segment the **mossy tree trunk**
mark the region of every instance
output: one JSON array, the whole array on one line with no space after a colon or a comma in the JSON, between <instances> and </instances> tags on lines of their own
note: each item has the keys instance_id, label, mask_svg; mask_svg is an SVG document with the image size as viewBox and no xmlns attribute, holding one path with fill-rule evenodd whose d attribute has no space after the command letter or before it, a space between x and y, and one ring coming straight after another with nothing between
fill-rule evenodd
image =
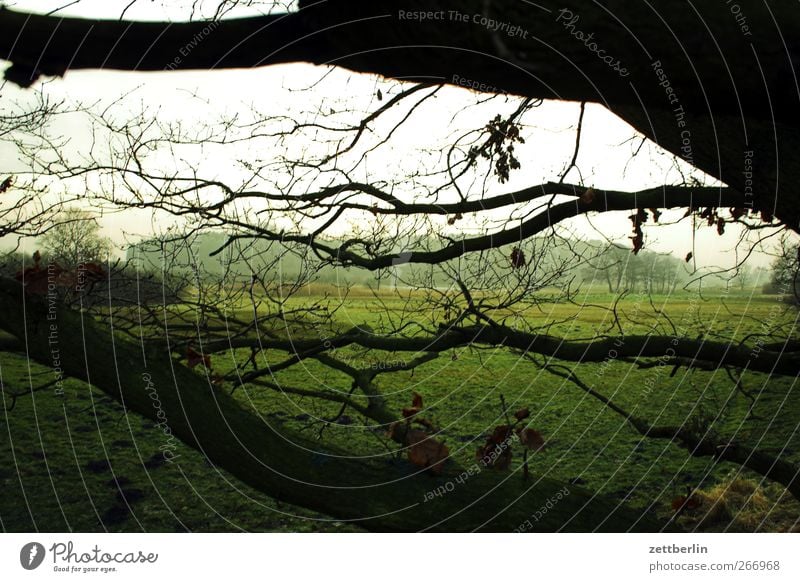
<instances>
[{"instance_id":1,"label":"mossy tree trunk","mask_svg":"<svg viewBox=\"0 0 800 582\"><path fill-rule=\"evenodd\" d=\"M548 478L535 477L523 482L520 474L497 473L486 470L455 482L465 469L450 462L440 477L415 472L410 465L348 458L348 453L306 438L294 432L273 425L256 410L250 410L172 358L166 340L163 349L143 348L113 335L110 327L101 326L89 317L44 298L24 294L21 284L0 278L0 327L23 341L31 358L48 367L59 365L65 374L88 382L120 402L127 410L143 415L249 485L273 497L378 531L512 531L521 527L529 531L657 531L666 525L650 515L624 506L618 502ZM531 518L547 504L552 506L535 521ZM441 486L444 495L431 495Z\"/></svg>"}]
</instances>

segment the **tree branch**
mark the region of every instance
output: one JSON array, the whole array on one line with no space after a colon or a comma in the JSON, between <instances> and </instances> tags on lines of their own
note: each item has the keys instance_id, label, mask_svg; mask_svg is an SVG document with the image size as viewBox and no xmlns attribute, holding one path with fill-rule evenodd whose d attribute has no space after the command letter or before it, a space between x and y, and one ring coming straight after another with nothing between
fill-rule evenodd
<instances>
[{"instance_id":1,"label":"tree branch","mask_svg":"<svg viewBox=\"0 0 800 582\"><path fill-rule=\"evenodd\" d=\"M0 278L0 328L25 340L31 357L46 366L52 365L53 324L56 328L60 362L66 374L89 382L123 404L125 408L155 420L159 428L178 438L243 481L268 495L379 531L512 531L529 518L540 505L562 488L563 484L541 476L532 484L487 471L475 475L446 495L426 501L426 494L462 471L454 462L443 477L432 478L405 465L393 466L385 462L354 460L344 451L309 440L293 431L265 424L264 419L251 413L225 393L211 388L205 379L169 359L167 344L162 351L150 353L145 366L141 347L120 339L82 314L59 305L53 313L42 299L25 295L23 287L14 281ZM646 513L619 507L617 502L570 485L570 494L534 526L537 531L658 531L668 525ZM159 407L155 408L150 385L158 398Z\"/></svg>"},{"instance_id":2,"label":"tree branch","mask_svg":"<svg viewBox=\"0 0 800 582\"><path fill-rule=\"evenodd\" d=\"M677 442L680 446L687 449L690 455L697 457L713 457L721 461L728 461L749 469L784 486L796 499L800 500L800 466L789 462L734 440L725 441L713 440L708 429L703 434L687 428L685 424L681 426L653 425L627 411L583 382L572 370L563 366L548 364L543 368L552 374L569 381L626 419L629 424L641 435L650 438L666 439Z\"/></svg>"}]
</instances>

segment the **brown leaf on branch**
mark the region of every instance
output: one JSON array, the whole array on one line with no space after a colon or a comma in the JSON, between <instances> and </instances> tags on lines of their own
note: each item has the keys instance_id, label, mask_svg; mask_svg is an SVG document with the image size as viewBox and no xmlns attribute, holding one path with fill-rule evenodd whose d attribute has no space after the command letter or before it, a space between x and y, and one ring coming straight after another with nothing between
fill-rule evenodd
<instances>
[{"instance_id":1,"label":"brown leaf on branch","mask_svg":"<svg viewBox=\"0 0 800 582\"><path fill-rule=\"evenodd\" d=\"M412 403L410 407L406 407L402 409L401 413L403 417L407 419L415 416L419 414L422 410L424 408L423 403L422 395L414 391L412 398Z\"/></svg>"},{"instance_id":2,"label":"brown leaf on branch","mask_svg":"<svg viewBox=\"0 0 800 582\"><path fill-rule=\"evenodd\" d=\"M514 417L519 421L523 420L529 417L530 415L530 411L528 407L526 407L519 410L514 413Z\"/></svg>"},{"instance_id":3,"label":"brown leaf on branch","mask_svg":"<svg viewBox=\"0 0 800 582\"><path fill-rule=\"evenodd\" d=\"M448 225L453 225L457 221L462 219L463 215L461 213L457 213L449 218L448 219Z\"/></svg>"},{"instance_id":4,"label":"brown leaf on branch","mask_svg":"<svg viewBox=\"0 0 800 582\"><path fill-rule=\"evenodd\" d=\"M406 441L409 446L408 453L408 458L410 462L417 466L428 469L431 474L440 475L443 470L445 461L449 458L449 449L445 444L429 436L425 431L419 430L409 430L406 435Z\"/></svg>"},{"instance_id":5,"label":"brown leaf on branch","mask_svg":"<svg viewBox=\"0 0 800 582\"><path fill-rule=\"evenodd\" d=\"M189 368L193 368L199 364L203 364L207 369L211 370L211 364L210 355L206 354L205 355L198 352L191 346L187 346L186 355L188 361L187 364Z\"/></svg>"},{"instance_id":6,"label":"brown leaf on branch","mask_svg":"<svg viewBox=\"0 0 800 582\"><path fill-rule=\"evenodd\" d=\"M580 197L580 202L586 205L592 204L595 199L596 193L594 189L590 187L584 191L584 192Z\"/></svg>"},{"instance_id":7,"label":"brown leaf on branch","mask_svg":"<svg viewBox=\"0 0 800 582\"><path fill-rule=\"evenodd\" d=\"M527 428L521 428L517 430L517 434L522 445L535 452L542 450L545 446L545 442L541 433L535 429Z\"/></svg>"},{"instance_id":8,"label":"brown leaf on branch","mask_svg":"<svg viewBox=\"0 0 800 582\"><path fill-rule=\"evenodd\" d=\"M501 444L506 443L510 438L512 434L512 430L510 426L506 425L500 425L494 428L494 431L487 441L491 444Z\"/></svg>"},{"instance_id":9,"label":"brown leaf on branch","mask_svg":"<svg viewBox=\"0 0 800 582\"><path fill-rule=\"evenodd\" d=\"M13 183L13 179L12 177L8 177L1 183L0 184L0 194L2 194L9 190Z\"/></svg>"},{"instance_id":10,"label":"brown leaf on branch","mask_svg":"<svg viewBox=\"0 0 800 582\"><path fill-rule=\"evenodd\" d=\"M495 427L492 433L487 439L486 443L477 449L476 454L476 459L488 467L498 470L505 470L509 468L512 457L510 442L513 432L511 426L507 425L500 425Z\"/></svg>"},{"instance_id":11,"label":"brown leaf on branch","mask_svg":"<svg viewBox=\"0 0 800 582\"><path fill-rule=\"evenodd\" d=\"M515 247L512 251L510 257L512 267L516 269L523 268L526 264L526 260L525 256L523 252L519 247Z\"/></svg>"},{"instance_id":12,"label":"brown leaf on branch","mask_svg":"<svg viewBox=\"0 0 800 582\"><path fill-rule=\"evenodd\" d=\"M632 250L633 254L637 255L639 251L643 248L643 235L640 230L640 232L633 236L629 237L632 242Z\"/></svg>"},{"instance_id":13,"label":"brown leaf on branch","mask_svg":"<svg viewBox=\"0 0 800 582\"><path fill-rule=\"evenodd\" d=\"M684 510L692 511L698 508L702 503L701 499L694 495L684 496L686 495L681 495L672 499L671 504L673 511L678 512Z\"/></svg>"},{"instance_id":14,"label":"brown leaf on branch","mask_svg":"<svg viewBox=\"0 0 800 582\"><path fill-rule=\"evenodd\" d=\"M629 219L633 222L634 230L638 229L641 225L646 223L648 219L648 215L645 209L639 208L636 213L629 216Z\"/></svg>"},{"instance_id":15,"label":"brown leaf on branch","mask_svg":"<svg viewBox=\"0 0 800 582\"><path fill-rule=\"evenodd\" d=\"M512 451L510 446L502 446L488 442L483 446L478 448L476 452L476 460L495 470L505 470L509 468L512 460Z\"/></svg>"},{"instance_id":16,"label":"brown leaf on branch","mask_svg":"<svg viewBox=\"0 0 800 582\"><path fill-rule=\"evenodd\" d=\"M23 284L25 289L26 294L35 295L45 295L52 290L54 293L57 288L66 288L72 286L74 274L63 269L60 265L53 263L44 268L40 265L41 257L39 251L36 251L33 256L34 260L34 266L18 271L15 275L15 279Z\"/></svg>"},{"instance_id":17,"label":"brown leaf on branch","mask_svg":"<svg viewBox=\"0 0 800 582\"><path fill-rule=\"evenodd\" d=\"M632 241L632 251L636 256L643 247L643 242L644 236L642 226L648 219L648 215L645 210L640 208L636 213L629 216L629 219L632 221L634 234L629 237Z\"/></svg>"},{"instance_id":18,"label":"brown leaf on branch","mask_svg":"<svg viewBox=\"0 0 800 582\"><path fill-rule=\"evenodd\" d=\"M688 252L685 258L685 262L688 263L693 258L693 254L692 252Z\"/></svg>"},{"instance_id":19,"label":"brown leaf on branch","mask_svg":"<svg viewBox=\"0 0 800 582\"><path fill-rule=\"evenodd\" d=\"M662 213L659 209L655 208L650 208L649 210L652 214L654 223L658 223L659 219L662 214Z\"/></svg>"},{"instance_id":20,"label":"brown leaf on branch","mask_svg":"<svg viewBox=\"0 0 800 582\"><path fill-rule=\"evenodd\" d=\"M48 278L49 280L48 270L40 269L37 265L17 272L15 275L15 279L23 284L25 289L25 293L32 295L45 295L48 290ZM53 276L60 274L52 270Z\"/></svg>"},{"instance_id":21,"label":"brown leaf on branch","mask_svg":"<svg viewBox=\"0 0 800 582\"><path fill-rule=\"evenodd\" d=\"M386 437L392 440L399 441L401 432L403 428L408 426L406 424L399 421L391 423L388 427L386 434Z\"/></svg>"}]
</instances>

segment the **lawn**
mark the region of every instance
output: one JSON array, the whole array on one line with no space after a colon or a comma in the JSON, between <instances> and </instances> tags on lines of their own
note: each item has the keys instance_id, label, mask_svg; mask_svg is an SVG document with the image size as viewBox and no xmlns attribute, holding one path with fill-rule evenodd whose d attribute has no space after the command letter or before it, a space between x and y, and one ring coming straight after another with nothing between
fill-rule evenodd
<instances>
[{"instance_id":1,"label":"lawn","mask_svg":"<svg viewBox=\"0 0 800 582\"><path fill-rule=\"evenodd\" d=\"M143 531L346 531L358 528L278 502L247 487L181 443L176 463L164 463L159 448L164 434L136 414L124 414L120 405L83 382L68 380L62 396L50 389L20 397L0 418L0 481L5 489L0 501L0 526L7 531ZM428 412L457 461L470 464L487 431L504 422L501 395L511 411L526 406L531 410L530 425L543 433L548 448L531 458L532 479L545 476L572 483L629 504L670 514L670 501L689 487L707 489L739 477L764 488L759 489L759 530L788 529L798 517L798 504L785 498L777 504L781 490L749 472L711 458L692 458L672 442L642 438L618 415L572 385L503 348L453 350L413 371L381 375L377 381L394 410L410 405L412 390L422 394ZM702 423L720 435L742 440L800 464L800 391L792 378L746 373L742 382L754 397L754 404L737 391L725 372L663 368L639 369L629 363L616 361L606 364L582 364L576 369L585 382L636 414L659 424ZM380 428L366 426L358 414L347 415L347 422L328 423L340 411L338 406L256 387L237 389L236 396L271 424L293 428L345 447L355 456L383 456L402 466L406 461ZM671 334L693 338L702 332L711 338L737 341L759 330L780 303L776 297L715 293L702 298L687 293L653 298L655 307L669 317ZM589 339L610 325L613 296L600 293L583 295L575 305L544 302L516 315L556 336ZM311 359L276 374L275 379L285 386L350 388L350 378ZM11 405L10 393L26 390L30 373L36 386L50 379L48 370L27 361L22 354L0 353L0 368L6 409ZM366 292L350 296L335 315L341 328L358 324L381 325L380 311ZM616 309L628 333L646 333L656 322L649 301L629 296ZM215 356L215 370L225 371L249 357L249 352ZM727 521L701 525L701 529L750 529L731 509ZM342 349L335 355L360 366L375 363L356 350ZM389 308L400 306L401 300L388 294L382 299ZM389 361L411 356L407 354L381 354ZM522 457L517 454L511 468L518 467ZM293 300L298 305L319 296ZM282 359L279 354L270 355L270 362ZM792 312L780 316L791 322Z\"/></svg>"}]
</instances>

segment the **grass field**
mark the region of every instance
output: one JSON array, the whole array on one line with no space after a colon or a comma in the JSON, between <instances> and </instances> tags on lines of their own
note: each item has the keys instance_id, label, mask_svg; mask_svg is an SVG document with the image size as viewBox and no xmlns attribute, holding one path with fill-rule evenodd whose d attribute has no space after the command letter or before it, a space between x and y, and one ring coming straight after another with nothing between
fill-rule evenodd
<instances>
[{"instance_id":1,"label":"grass field","mask_svg":"<svg viewBox=\"0 0 800 582\"><path fill-rule=\"evenodd\" d=\"M0 497L0 524L4 530L218 531L240 529L262 531L349 531L357 528L270 499L206 463L200 454L181 444L179 463L163 463L158 447L163 437L153 424L133 414L124 415L121 406L85 383L69 380L63 397L49 389L18 398L14 408L0 417L0 480L5 494ZM500 398L502 394L511 410L527 405L532 412L530 425L544 433L548 448L531 459L532 473L571 482L627 503L669 514L671 500L688 486L711 491L720 482L739 483L738 488L753 490L712 520L686 520L686 528L770 531L792 529L800 515L800 505L783 494L782 489L734 465L690 457L672 442L642 438L618 415L573 386L503 348L451 351L414 371L381 375L377 382L396 411L410 403L412 389L423 395L431 417L457 460L469 464L484 435L503 420ZM754 406L736 390L724 371L679 370L673 377L661 367L641 371L629 363L581 364L576 369L584 381L636 414L659 424L706 423L719 435L740 439L800 464L800 389L792 378L746 373L742 381L755 398ZM661 317L662 333L736 341L761 330L765 321L775 321L777 297L717 293L701 298L687 293L654 299L654 305L671 319L674 330ZM324 425L323 440L345 446L356 456L392 455L396 446L354 413L349 424L324 423L337 414L339 406L259 388L241 388L235 393L242 403L263 415L265 422L317 435ZM565 338L590 338L609 325L613 296L599 293L581 297L579 305L545 303L520 315L533 324ZM350 388L350 378L311 360L276 374L277 381L289 386ZM47 371L18 354L1 353L0 366L6 408L11 404L8 393L28 388L28 373L47 378ZM367 292L355 292L335 314L340 327L366 323L380 327L380 312ZM650 302L630 296L617 309L627 333L646 333L656 322ZM215 369L225 372L249 353L215 357ZM336 355L359 365L376 365L356 350L340 350ZM797 312L788 311L779 318L790 326ZM389 362L412 355L383 354ZM394 299L388 294L383 299L391 310Z\"/></svg>"}]
</instances>

